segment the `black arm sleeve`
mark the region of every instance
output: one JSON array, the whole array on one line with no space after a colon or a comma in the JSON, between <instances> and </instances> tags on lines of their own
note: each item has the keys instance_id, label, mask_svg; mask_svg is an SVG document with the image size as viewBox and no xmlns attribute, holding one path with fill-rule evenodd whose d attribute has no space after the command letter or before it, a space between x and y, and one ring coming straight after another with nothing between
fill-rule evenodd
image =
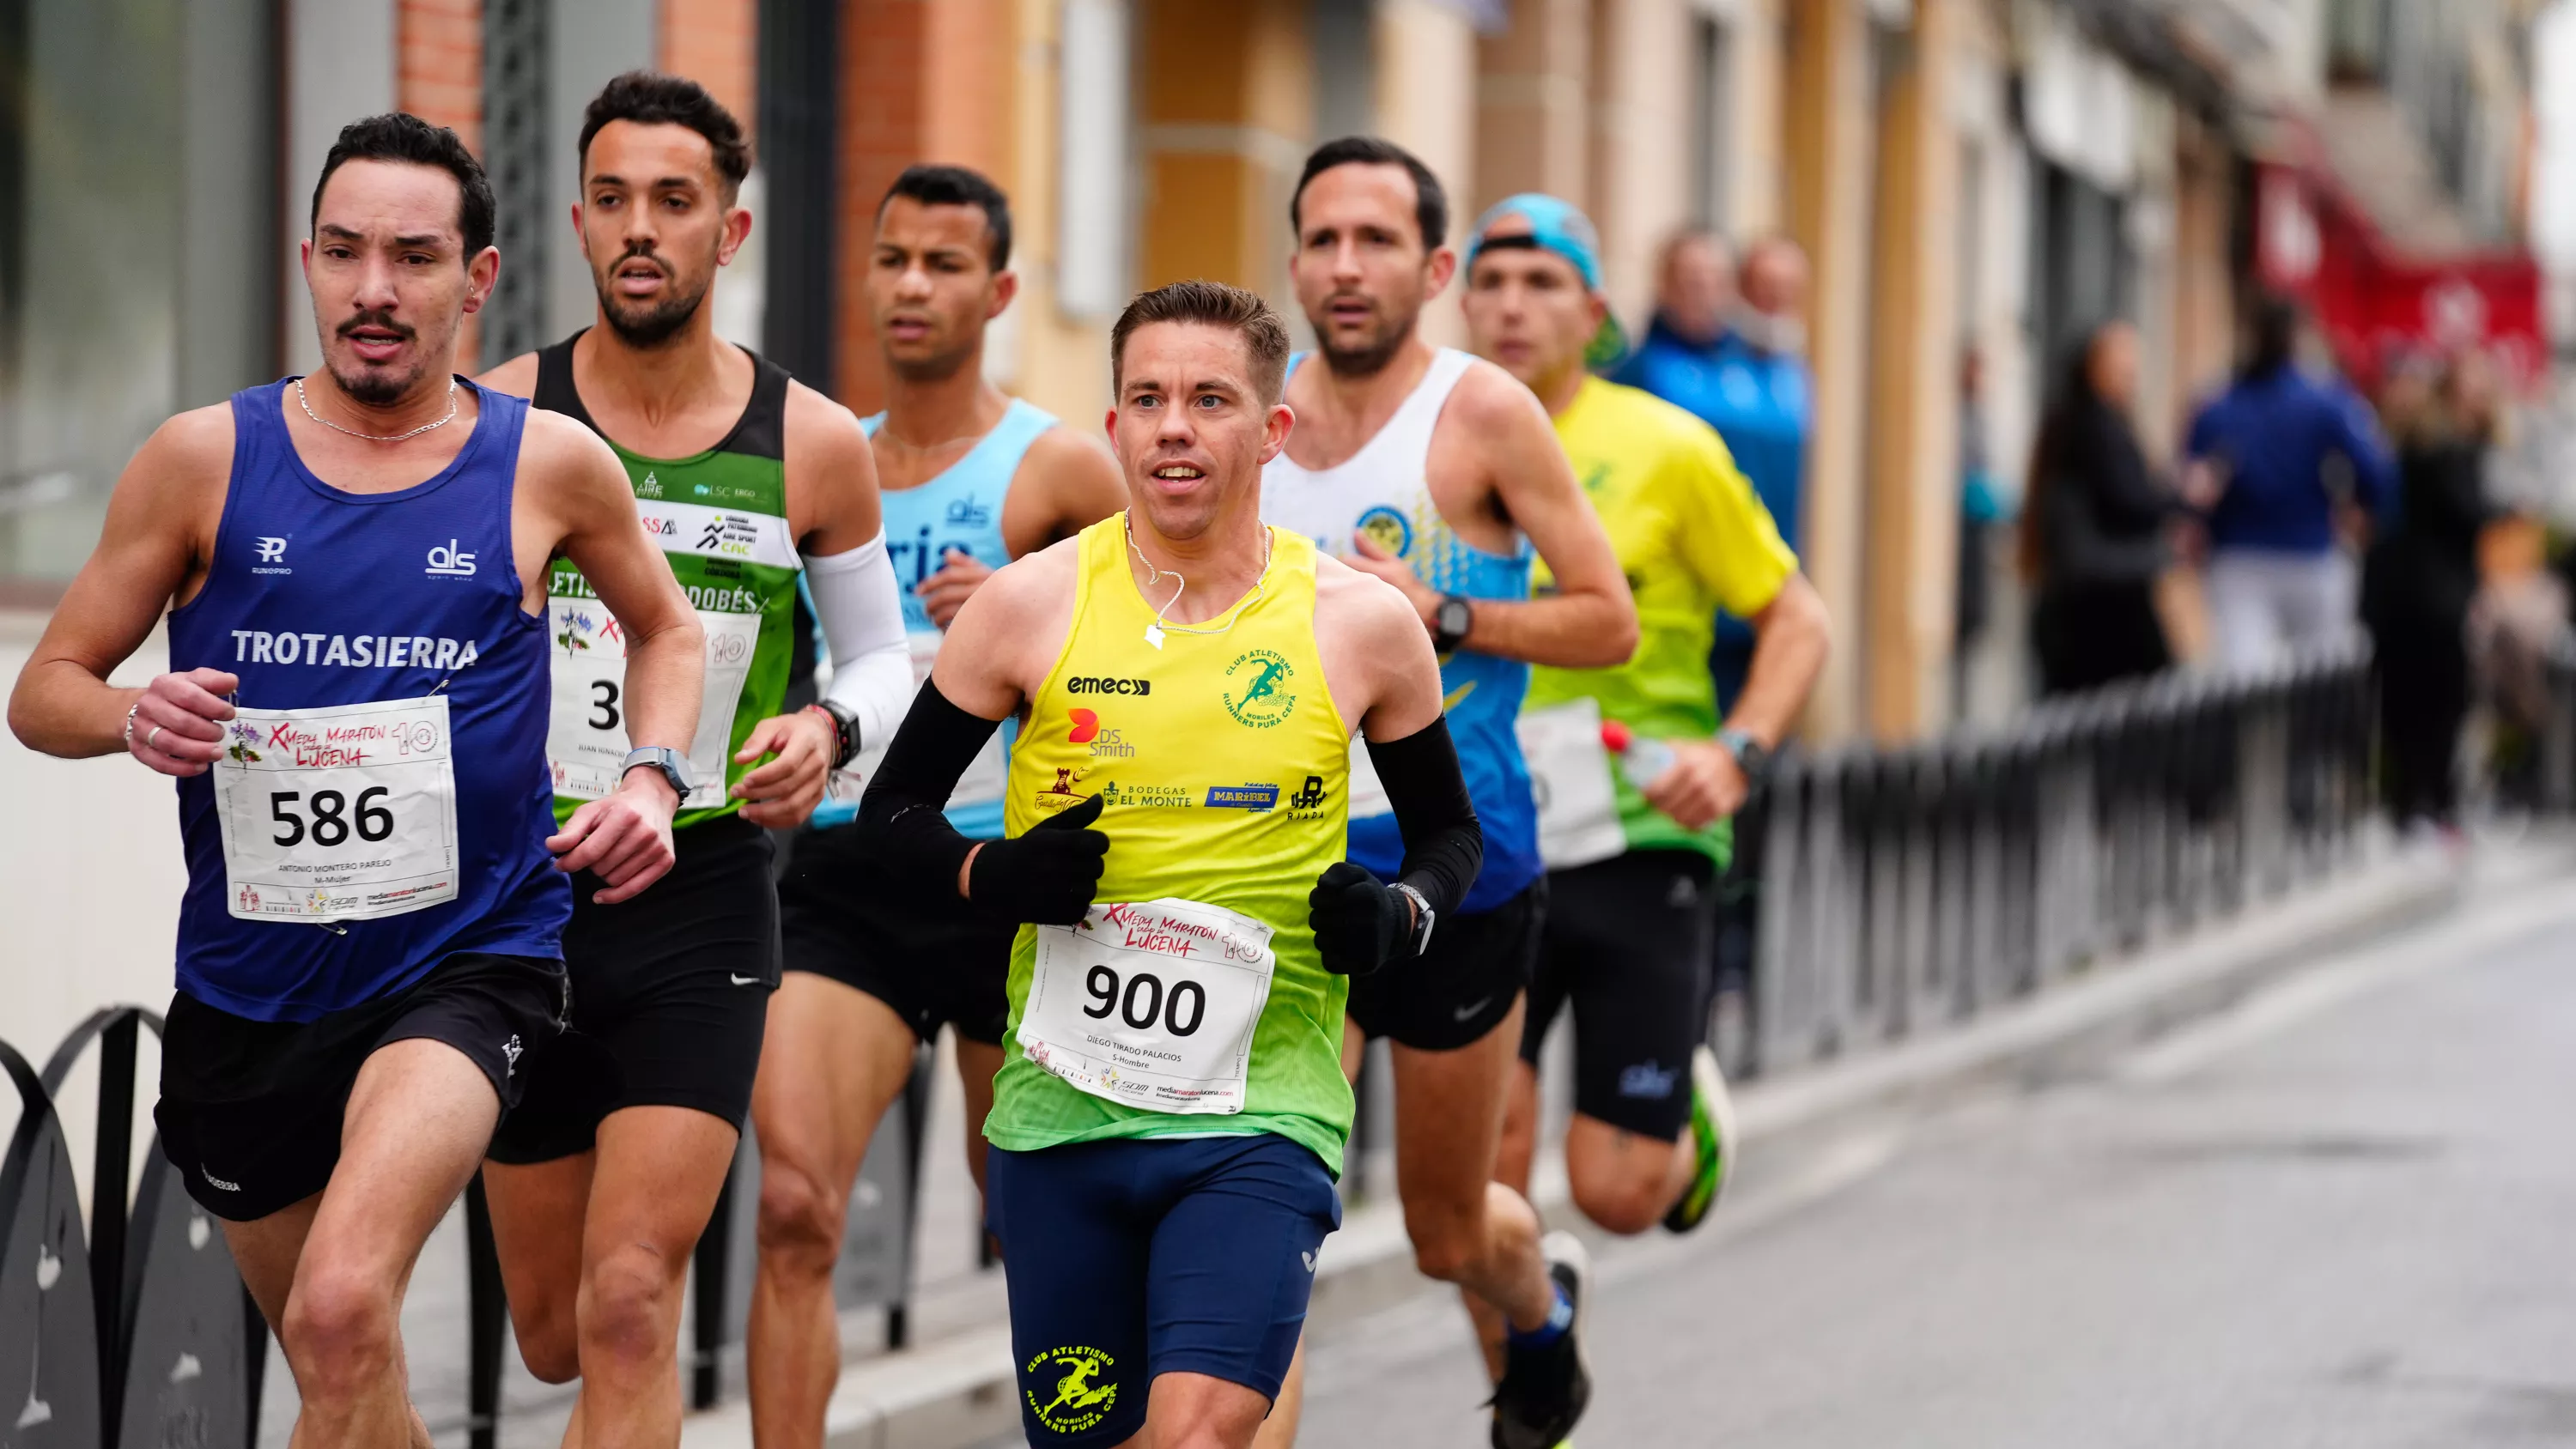
<instances>
[{"instance_id":1,"label":"black arm sleeve","mask_svg":"<svg viewBox=\"0 0 2576 1449\"><path fill-rule=\"evenodd\" d=\"M946 817L945 806L956 784L1000 723L971 714L946 699L934 682L925 681L889 746L888 752L862 798L856 823L870 856L907 885L951 899L957 895L960 870L976 842L960 834Z\"/></svg>"},{"instance_id":2,"label":"black arm sleeve","mask_svg":"<svg viewBox=\"0 0 2576 1449\"><path fill-rule=\"evenodd\" d=\"M1398 881L1420 891L1436 913L1447 915L1464 900L1481 867L1482 834L1444 716L1411 736L1388 742L1368 740L1368 753L1386 791L1406 849Z\"/></svg>"}]
</instances>

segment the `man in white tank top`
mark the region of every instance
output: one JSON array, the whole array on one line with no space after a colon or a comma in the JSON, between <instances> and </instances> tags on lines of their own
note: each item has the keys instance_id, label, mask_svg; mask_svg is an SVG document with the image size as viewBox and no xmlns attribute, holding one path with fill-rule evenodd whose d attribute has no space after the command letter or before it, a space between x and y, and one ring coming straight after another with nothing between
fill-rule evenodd
<instances>
[{"instance_id":1,"label":"man in white tank top","mask_svg":"<svg viewBox=\"0 0 2576 1449\"><path fill-rule=\"evenodd\" d=\"M917 1048L949 1026L964 1094L966 1151L979 1191L983 1180L983 1126L1002 1056L1009 951L1016 931L906 896L862 849L855 825L827 823L828 805L796 842L780 887L784 963L751 1104L762 1169L747 1368L755 1435L764 1449L821 1445L842 1360L833 1282L854 1183L877 1126L911 1078ZM890 537L899 541L898 580L920 605L906 610L917 679L929 667L946 624L999 565L1068 537L1128 504L1119 467L1096 439L1007 397L982 375L986 328L1014 299L1009 200L987 177L956 166L909 167L881 200L864 283L886 372L885 409L869 433ZM873 774L882 742L853 766Z\"/></svg>"},{"instance_id":2,"label":"man in white tank top","mask_svg":"<svg viewBox=\"0 0 2576 1449\"><path fill-rule=\"evenodd\" d=\"M1397 587L1414 603L1441 656L1449 721L1485 839L1484 868L1458 915L1443 921L1423 959L1353 986L1348 1063L1362 1033L1392 1038L1399 1189L1419 1268L1501 1313L1513 1332L1495 1370L1494 1443L1507 1449L1549 1449L1567 1435L1589 1397L1573 1323L1583 1294L1581 1248L1569 1235L1541 1242L1538 1218L1521 1194L1494 1182L1503 1098L1511 1079L1545 894L1529 786L1512 729L1532 663L1591 669L1625 663L1637 640L1637 615L1611 546L1534 398L1502 368L1420 338L1419 312L1454 276L1457 256L1444 245L1447 203L1438 179L1416 158L1385 140L1346 137L1311 154L1292 202L1293 280L1319 349L1290 375L1286 399L1297 420L1285 450L1265 468L1263 515ZM1356 755L1350 804L1352 857L1378 871L1402 846ZM1296 1384L1290 1383L1262 1441L1285 1444L1295 1433ZM1547 598L1528 596L1533 551L1558 583Z\"/></svg>"}]
</instances>

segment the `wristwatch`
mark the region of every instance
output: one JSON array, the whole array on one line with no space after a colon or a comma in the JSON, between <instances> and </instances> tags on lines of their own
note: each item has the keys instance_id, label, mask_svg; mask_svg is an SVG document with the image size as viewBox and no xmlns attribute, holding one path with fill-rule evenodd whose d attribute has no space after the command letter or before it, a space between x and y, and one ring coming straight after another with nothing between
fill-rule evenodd
<instances>
[{"instance_id":1,"label":"wristwatch","mask_svg":"<svg viewBox=\"0 0 2576 1449\"><path fill-rule=\"evenodd\" d=\"M620 769L620 779L638 767L650 767L659 771L675 791L681 803L685 803L694 788L686 758L679 752L667 747L640 747L629 751L624 757Z\"/></svg>"},{"instance_id":2,"label":"wristwatch","mask_svg":"<svg viewBox=\"0 0 2576 1449\"><path fill-rule=\"evenodd\" d=\"M1766 778L1771 760L1771 751L1744 729L1729 727L1719 731L1715 741L1733 756L1749 783L1759 784Z\"/></svg>"},{"instance_id":3,"label":"wristwatch","mask_svg":"<svg viewBox=\"0 0 2576 1449\"><path fill-rule=\"evenodd\" d=\"M1410 900L1415 908L1415 923L1409 944L1410 954L1418 959L1426 952L1431 938L1436 914L1425 896L1416 887L1398 881L1389 888Z\"/></svg>"},{"instance_id":4,"label":"wristwatch","mask_svg":"<svg viewBox=\"0 0 2576 1449\"><path fill-rule=\"evenodd\" d=\"M857 716L849 707L825 697L808 706L828 717L835 729L836 743L832 769L844 769L861 749Z\"/></svg>"},{"instance_id":5,"label":"wristwatch","mask_svg":"<svg viewBox=\"0 0 2576 1449\"><path fill-rule=\"evenodd\" d=\"M1451 653L1461 646L1473 627L1473 605L1469 597L1451 593L1443 595L1433 614L1433 630L1435 649L1442 654Z\"/></svg>"}]
</instances>

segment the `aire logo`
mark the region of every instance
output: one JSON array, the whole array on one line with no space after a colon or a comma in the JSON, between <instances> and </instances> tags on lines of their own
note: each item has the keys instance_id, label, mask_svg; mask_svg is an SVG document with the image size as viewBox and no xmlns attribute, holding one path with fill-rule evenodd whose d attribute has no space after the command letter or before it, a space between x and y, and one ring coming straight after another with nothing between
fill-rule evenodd
<instances>
[{"instance_id":1,"label":"aire logo","mask_svg":"<svg viewBox=\"0 0 2576 1449\"><path fill-rule=\"evenodd\" d=\"M459 551L458 540L452 538L446 545L431 547L427 553L426 575L435 576L466 577L476 574L475 553Z\"/></svg>"},{"instance_id":2,"label":"aire logo","mask_svg":"<svg viewBox=\"0 0 2576 1449\"><path fill-rule=\"evenodd\" d=\"M659 499L663 497L663 489L655 473L649 470L644 479L636 485L636 495L642 498Z\"/></svg>"}]
</instances>

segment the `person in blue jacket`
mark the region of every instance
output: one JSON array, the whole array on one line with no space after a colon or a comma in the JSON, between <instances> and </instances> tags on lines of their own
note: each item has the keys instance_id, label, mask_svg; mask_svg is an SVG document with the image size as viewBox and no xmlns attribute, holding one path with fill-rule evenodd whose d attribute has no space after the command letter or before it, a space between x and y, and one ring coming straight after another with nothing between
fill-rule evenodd
<instances>
[{"instance_id":1,"label":"person in blue jacket","mask_svg":"<svg viewBox=\"0 0 2576 1449\"><path fill-rule=\"evenodd\" d=\"M1658 307L1645 339L1612 374L1613 380L1638 387L1699 416L1717 429L1786 540L1798 540L1804 466L1812 427L1812 380L1805 354L1804 307L1809 269L1802 249L1785 237L1765 238L1746 251L1738 278L1729 278L1726 242L1706 231L1686 231L1667 243L1659 272ZM1754 637L1746 624L1721 614L1710 660L1722 710L1730 707L1749 666Z\"/></svg>"},{"instance_id":2,"label":"person in blue jacket","mask_svg":"<svg viewBox=\"0 0 2576 1449\"><path fill-rule=\"evenodd\" d=\"M2396 493L2394 461L2365 403L2340 382L2309 376L2295 362L2301 317L2294 303L2269 297L2257 305L2250 358L2231 386L2201 407L2189 429L2186 450L2196 476L2186 491L2202 504L2210 551L2207 595L2221 666L2238 671L2254 669L2346 638L2357 623L2357 569L2336 525L2347 508L2372 517L2385 511Z\"/></svg>"}]
</instances>

